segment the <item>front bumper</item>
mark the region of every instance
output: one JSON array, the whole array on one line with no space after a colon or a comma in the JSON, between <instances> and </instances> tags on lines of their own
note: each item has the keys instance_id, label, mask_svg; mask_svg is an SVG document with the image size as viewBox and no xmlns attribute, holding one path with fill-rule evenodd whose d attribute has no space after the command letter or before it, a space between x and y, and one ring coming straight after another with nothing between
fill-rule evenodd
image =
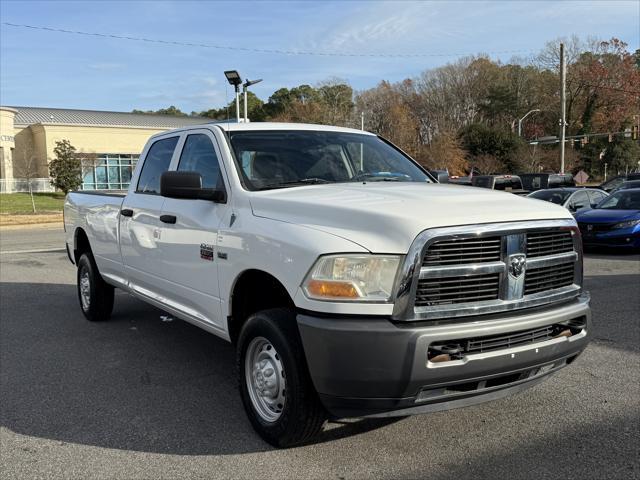
<instances>
[{"instance_id":1,"label":"front bumper","mask_svg":"<svg viewBox=\"0 0 640 480\"><path fill-rule=\"evenodd\" d=\"M588 295L584 294L570 303L541 310L534 310L498 316L469 317L447 323L443 322L395 323L383 318L331 318L299 314L297 320L311 378L325 408L336 417L351 417L403 415L456 408L499 398L532 386L574 360L585 348L590 338L591 320ZM430 362L426 356L430 344L453 339L483 337L522 331L554 324L562 324L582 318L586 327L577 334L509 348L465 355L460 359L439 363Z\"/></svg>"},{"instance_id":2,"label":"front bumper","mask_svg":"<svg viewBox=\"0 0 640 480\"><path fill-rule=\"evenodd\" d=\"M621 248L640 248L640 231L632 231L632 229L623 229L607 232L599 232L591 234L583 232L582 237L583 241L583 245L588 247L595 246Z\"/></svg>"}]
</instances>

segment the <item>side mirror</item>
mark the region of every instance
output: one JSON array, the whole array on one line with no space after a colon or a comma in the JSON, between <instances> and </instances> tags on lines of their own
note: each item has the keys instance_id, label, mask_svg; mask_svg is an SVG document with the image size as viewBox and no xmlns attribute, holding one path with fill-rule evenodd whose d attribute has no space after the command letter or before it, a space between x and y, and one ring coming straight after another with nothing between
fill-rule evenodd
<instances>
[{"instance_id":1,"label":"side mirror","mask_svg":"<svg viewBox=\"0 0 640 480\"><path fill-rule=\"evenodd\" d=\"M585 205L580 203L572 205L571 210L573 211L577 211L585 207Z\"/></svg>"},{"instance_id":2,"label":"side mirror","mask_svg":"<svg viewBox=\"0 0 640 480\"><path fill-rule=\"evenodd\" d=\"M209 200L218 203L226 203L226 192L222 190L207 188L202 188L202 177L198 172L184 171L167 171L161 174L160 185L160 194L165 197L183 199L196 199Z\"/></svg>"}]
</instances>

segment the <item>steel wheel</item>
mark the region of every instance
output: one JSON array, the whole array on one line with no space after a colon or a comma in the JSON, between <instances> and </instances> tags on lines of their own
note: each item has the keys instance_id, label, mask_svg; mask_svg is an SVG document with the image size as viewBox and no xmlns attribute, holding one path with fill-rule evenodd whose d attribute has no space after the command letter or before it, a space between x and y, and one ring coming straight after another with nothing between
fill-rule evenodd
<instances>
[{"instance_id":1,"label":"steel wheel","mask_svg":"<svg viewBox=\"0 0 640 480\"><path fill-rule=\"evenodd\" d=\"M79 277L79 284L81 304L84 311L88 311L90 307L91 301L91 286L90 275L88 269L83 266L81 269Z\"/></svg>"},{"instance_id":2,"label":"steel wheel","mask_svg":"<svg viewBox=\"0 0 640 480\"><path fill-rule=\"evenodd\" d=\"M252 405L262 420L269 423L276 422L281 416L285 403L285 391L286 385L284 368L277 352L269 340L263 337L256 337L250 342L245 355L245 380Z\"/></svg>"}]
</instances>

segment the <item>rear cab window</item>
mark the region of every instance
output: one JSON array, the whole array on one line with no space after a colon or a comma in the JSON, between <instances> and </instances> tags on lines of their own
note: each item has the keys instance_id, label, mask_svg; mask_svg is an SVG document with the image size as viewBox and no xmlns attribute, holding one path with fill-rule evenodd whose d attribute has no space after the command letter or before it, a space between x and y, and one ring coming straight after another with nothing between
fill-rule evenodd
<instances>
[{"instance_id":1,"label":"rear cab window","mask_svg":"<svg viewBox=\"0 0 640 480\"><path fill-rule=\"evenodd\" d=\"M175 148L178 142L179 136L157 140L151 145L144 161L137 185L136 193L153 194L160 195L160 178L163 172L168 171L172 159Z\"/></svg>"}]
</instances>

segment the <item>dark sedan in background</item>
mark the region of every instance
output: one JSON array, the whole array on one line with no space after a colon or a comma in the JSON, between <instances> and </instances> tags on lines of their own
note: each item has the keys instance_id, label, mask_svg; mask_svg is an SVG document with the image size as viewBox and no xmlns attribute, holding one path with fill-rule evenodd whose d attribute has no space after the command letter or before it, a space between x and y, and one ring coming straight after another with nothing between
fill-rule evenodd
<instances>
[{"instance_id":1,"label":"dark sedan in background","mask_svg":"<svg viewBox=\"0 0 640 480\"><path fill-rule=\"evenodd\" d=\"M584 247L599 246L632 249L640 249L640 188L632 188L615 192L598 204L594 209L584 210L576 213L575 217L581 231Z\"/></svg>"}]
</instances>

